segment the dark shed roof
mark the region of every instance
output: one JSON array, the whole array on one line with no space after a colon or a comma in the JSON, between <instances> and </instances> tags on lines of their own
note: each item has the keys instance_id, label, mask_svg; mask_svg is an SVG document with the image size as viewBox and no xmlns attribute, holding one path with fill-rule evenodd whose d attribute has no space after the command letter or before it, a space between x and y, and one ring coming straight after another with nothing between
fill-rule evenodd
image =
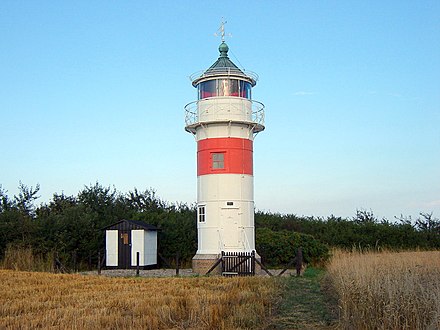
<instances>
[{"instance_id":1,"label":"dark shed roof","mask_svg":"<svg viewBox=\"0 0 440 330\"><path fill-rule=\"evenodd\" d=\"M152 231L156 231L159 229L158 228L154 226L141 221L129 220L124 219L122 220L121 220L116 223L110 225L103 228L105 230L121 230L121 229L125 230L142 229Z\"/></svg>"}]
</instances>

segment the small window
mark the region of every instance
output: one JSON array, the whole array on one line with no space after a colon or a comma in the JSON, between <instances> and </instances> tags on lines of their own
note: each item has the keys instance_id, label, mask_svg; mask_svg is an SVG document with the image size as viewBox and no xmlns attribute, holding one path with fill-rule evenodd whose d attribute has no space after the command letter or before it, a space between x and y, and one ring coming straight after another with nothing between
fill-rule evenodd
<instances>
[{"instance_id":1,"label":"small window","mask_svg":"<svg viewBox=\"0 0 440 330\"><path fill-rule=\"evenodd\" d=\"M205 206L199 206L198 209L198 221L201 222L205 222L206 218L205 210Z\"/></svg>"},{"instance_id":2,"label":"small window","mask_svg":"<svg viewBox=\"0 0 440 330\"><path fill-rule=\"evenodd\" d=\"M224 169L224 153L213 153L212 156L212 168L215 169Z\"/></svg>"},{"instance_id":3,"label":"small window","mask_svg":"<svg viewBox=\"0 0 440 330\"><path fill-rule=\"evenodd\" d=\"M227 206L233 206L234 203L232 202L227 202Z\"/></svg>"},{"instance_id":4,"label":"small window","mask_svg":"<svg viewBox=\"0 0 440 330\"><path fill-rule=\"evenodd\" d=\"M128 245L129 244L128 233L122 233L121 236L122 241L124 245Z\"/></svg>"}]
</instances>

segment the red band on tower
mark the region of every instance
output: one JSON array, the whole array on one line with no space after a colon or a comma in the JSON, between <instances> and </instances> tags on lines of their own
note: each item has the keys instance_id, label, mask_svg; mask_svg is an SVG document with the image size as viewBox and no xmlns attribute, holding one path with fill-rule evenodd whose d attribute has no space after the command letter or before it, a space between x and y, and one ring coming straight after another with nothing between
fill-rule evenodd
<instances>
[{"instance_id":1,"label":"red band on tower","mask_svg":"<svg viewBox=\"0 0 440 330\"><path fill-rule=\"evenodd\" d=\"M198 141L197 164L197 175L218 174L228 174L232 173L237 174L244 174L253 175L253 141L248 139L234 138L213 138Z\"/></svg>"}]
</instances>

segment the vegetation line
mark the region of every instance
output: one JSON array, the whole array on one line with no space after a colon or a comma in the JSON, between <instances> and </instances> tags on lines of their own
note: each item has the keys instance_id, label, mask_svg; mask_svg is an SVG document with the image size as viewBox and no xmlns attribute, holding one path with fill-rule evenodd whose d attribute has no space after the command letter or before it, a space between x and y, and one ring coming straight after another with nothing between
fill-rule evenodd
<instances>
[{"instance_id":1,"label":"vegetation line","mask_svg":"<svg viewBox=\"0 0 440 330\"><path fill-rule=\"evenodd\" d=\"M85 187L75 196L67 196L63 194L54 194L50 202L37 205L39 186L33 188L20 183L18 196L10 196L0 187L0 259L4 259L7 246L31 248L34 254L44 260L48 260L53 252L65 266L71 269L85 269L92 265L97 265L98 251L103 249L104 235L102 228L123 219L139 220L159 227L158 251L171 262L178 252L183 267L189 267L193 256L197 249L196 211L194 206L180 203L169 203L160 199L153 189L137 190L122 193L111 187L104 187L98 183ZM289 262L299 246L303 247L304 262L323 265L329 256L327 247L336 247L350 249L354 246L372 249L440 249L440 220L429 213L422 213L418 219L401 218L396 222L375 218L372 212L360 210L353 219L345 219L333 216L326 218L304 217L260 212L255 213L256 239L256 248L264 263L269 266L281 266Z\"/></svg>"}]
</instances>

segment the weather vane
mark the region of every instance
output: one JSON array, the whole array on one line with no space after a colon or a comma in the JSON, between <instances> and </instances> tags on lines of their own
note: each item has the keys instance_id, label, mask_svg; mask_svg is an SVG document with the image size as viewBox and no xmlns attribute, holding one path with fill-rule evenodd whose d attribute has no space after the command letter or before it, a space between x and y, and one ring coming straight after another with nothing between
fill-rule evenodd
<instances>
[{"instance_id":1,"label":"weather vane","mask_svg":"<svg viewBox=\"0 0 440 330\"><path fill-rule=\"evenodd\" d=\"M232 37L231 33L225 34L225 29L224 27L227 22L227 20L226 22L222 16L222 21L220 26L216 33L213 35L217 36L221 36L222 43L223 42L225 42L225 36Z\"/></svg>"}]
</instances>

